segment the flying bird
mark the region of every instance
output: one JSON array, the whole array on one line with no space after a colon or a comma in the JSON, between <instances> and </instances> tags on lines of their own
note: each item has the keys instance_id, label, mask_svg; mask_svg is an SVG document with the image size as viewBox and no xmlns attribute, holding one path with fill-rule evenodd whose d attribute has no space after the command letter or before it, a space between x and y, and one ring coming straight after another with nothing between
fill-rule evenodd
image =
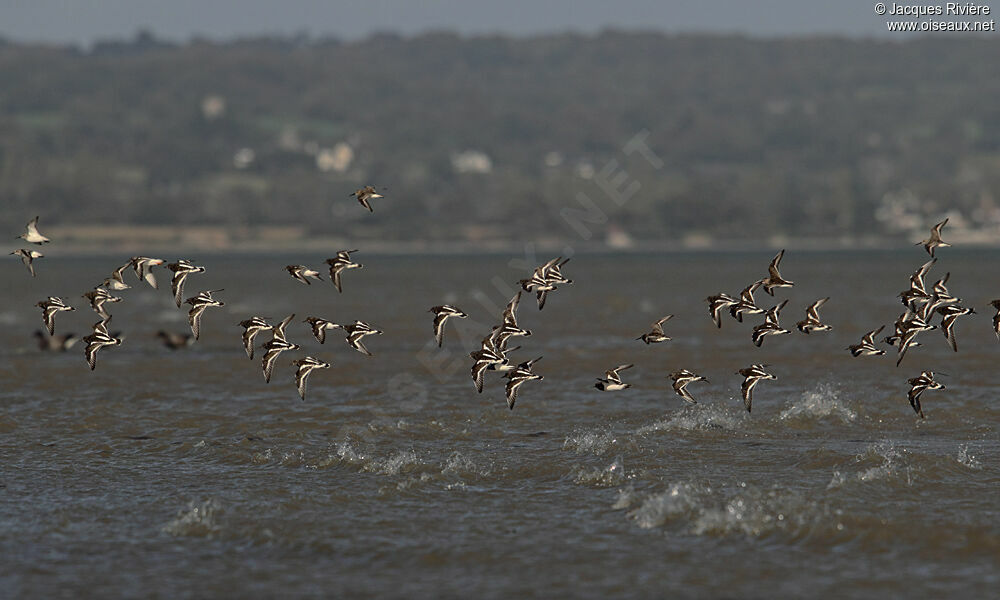
<instances>
[{"instance_id":1,"label":"flying bird","mask_svg":"<svg viewBox=\"0 0 1000 600\"><path fill-rule=\"evenodd\" d=\"M35 270L32 263L34 259L45 257L42 253L34 250L26 249L19 249L10 253L10 255L15 255L20 257L22 261L28 269L32 277L36 276Z\"/></svg>"},{"instance_id":2,"label":"flying bird","mask_svg":"<svg viewBox=\"0 0 1000 600\"><path fill-rule=\"evenodd\" d=\"M329 272L331 280L339 292L342 292L341 281L341 272L350 269L359 269L364 268L362 264L356 263L351 260L350 254L359 251L358 250L346 250L338 251L335 258L326 259L325 263L329 265Z\"/></svg>"},{"instance_id":3,"label":"flying bird","mask_svg":"<svg viewBox=\"0 0 1000 600\"><path fill-rule=\"evenodd\" d=\"M357 319L354 324L341 326L348 334L346 340L349 345L356 350L370 357L374 355L362 344L362 339L366 336L375 334L379 335L383 334L383 331L375 329L368 324Z\"/></svg>"},{"instance_id":4,"label":"flying bird","mask_svg":"<svg viewBox=\"0 0 1000 600\"><path fill-rule=\"evenodd\" d=\"M187 277L192 274L205 272L205 267L199 266L194 266L189 260L179 259L177 262L168 264L167 267L173 273L171 283L171 287L174 297L176 305L180 307L182 300L184 285Z\"/></svg>"},{"instance_id":5,"label":"flying bird","mask_svg":"<svg viewBox=\"0 0 1000 600\"><path fill-rule=\"evenodd\" d=\"M40 234L37 228L37 225L39 217L37 216L25 225L25 233L16 238L23 239L29 243L40 244L38 245L51 242L48 238Z\"/></svg>"},{"instance_id":6,"label":"flying bird","mask_svg":"<svg viewBox=\"0 0 1000 600\"><path fill-rule=\"evenodd\" d=\"M442 347L444 326L447 320L452 317L466 319L468 315L458 308L451 305L441 305L430 308L429 311L435 314L433 322L434 335L439 347Z\"/></svg>"},{"instance_id":7,"label":"flying bird","mask_svg":"<svg viewBox=\"0 0 1000 600\"><path fill-rule=\"evenodd\" d=\"M157 289L158 287L157 281L152 271L153 267L161 265L166 262L161 259L156 259L142 256L132 257L129 264L133 269L138 279L146 281L152 288Z\"/></svg>"},{"instance_id":8,"label":"flying bird","mask_svg":"<svg viewBox=\"0 0 1000 600\"><path fill-rule=\"evenodd\" d=\"M532 380L542 380L543 376L532 373L532 366L543 358L538 356L538 358L523 362L518 365L516 369L507 373L504 377L508 379L506 386L506 398L509 409L513 410L517 397L519 387L526 382Z\"/></svg>"},{"instance_id":9,"label":"flying bird","mask_svg":"<svg viewBox=\"0 0 1000 600\"><path fill-rule=\"evenodd\" d=\"M55 317L58 312L76 310L71 306L67 305L60 297L49 296L46 300L36 303L36 306L42 309L43 319L50 336L54 334L55 326Z\"/></svg>"},{"instance_id":10,"label":"flying bird","mask_svg":"<svg viewBox=\"0 0 1000 600\"><path fill-rule=\"evenodd\" d=\"M328 330L337 329L341 327L340 325L331 321L316 317L307 317L303 322L309 323L314 336L321 344L325 344L326 332Z\"/></svg>"},{"instance_id":11,"label":"flying bird","mask_svg":"<svg viewBox=\"0 0 1000 600\"><path fill-rule=\"evenodd\" d=\"M877 329L867 332L862 338L861 343L846 347L854 357L865 356L871 356L884 355L886 351L876 347L874 338L885 328L885 324Z\"/></svg>"},{"instance_id":12,"label":"flying bird","mask_svg":"<svg viewBox=\"0 0 1000 600\"><path fill-rule=\"evenodd\" d=\"M831 331L832 327L823 323L820 318L818 312L819 308L823 306L829 299L828 297L816 301L806 309L806 319L796 323L796 327L803 333L808 334L814 332Z\"/></svg>"},{"instance_id":13,"label":"flying bird","mask_svg":"<svg viewBox=\"0 0 1000 600\"><path fill-rule=\"evenodd\" d=\"M371 185L367 185L351 193L350 196L356 197L360 204L373 213L373 209L369 202L371 199L382 198L383 196L377 192L375 187Z\"/></svg>"},{"instance_id":14,"label":"flying bird","mask_svg":"<svg viewBox=\"0 0 1000 600\"><path fill-rule=\"evenodd\" d=\"M938 390L945 389L944 385L934 380L934 373L931 371L922 371L920 376L907 380L911 387L908 393L908 400L915 413L918 414L921 419L925 419L922 409L920 399L921 394L927 390Z\"/></svg>"},{"instance_id":15,"label":"flying bird","mask_svg":"<svg viewBox=\"0 0 1000 600\"><path fill-rule=\"evenodd\" d=\"M752 341L757 347L761 347L765 337L769 335L777 335L788 334L791 332L781 327L779 323L779 314L782 308L788 303L787 299L780 304L773 307L766 312L764 323L754 327L752 333Z\"/></svg>"},{"instance_id":16,"label":"flying bird","mask_svg":"<svg viewBox=\"0 0 1000 600\"><path fill-rule=\"evenodd\" d=\"M741 388L744 405L748 413L752 411L752 393L753 389L761 380L768 379L773 380L777 378L764 370L769 365L759 364L754 364L749 367L741 369L736 372L744 377Z\"/></svg>"},{"instance_id":17,"label":"flying bird","mask_svg":"<svg viewBox=\"0 0 1000 600\"><path fill-rule=\"evenodd\" d=\"M605 378L598 378L594 387L602 391L617 391L629 388L632 384L623 383L621 378L619 372L633 367L633 364L624 364L605 372Z\"/></svg>"},{"instance_id":18,"label":"flying bird","mask_svg":"<svg viewBox=\"0 0 1000 600\"><path fill-rule=\"evenodd\" d=\"M297 367L295 375L296 379L296 385L301 399L305 400L307 381L308 376L316 369L321 369L330 368L330 364L310 356L305 357L294 361L291 364Z\"/></svg>"},{"instance_id":19,"label":"flying bird","mask_svg":"<svg viewBox=\"0 0 1000 600\"><path fill-rule=\"evenodd\" d=\"M293 278L302 283L309 285L312 285L308 278L313 278L322 282L322 277L318 271L310 269L302 265L289 265L285 267L288 272Z\"/></svg>"},{"instance_id":20,"label":"flying bird","mask_svg":"<svg viewBox=\"0 0 1000 600\"><path fill-rule=\"evenodd\" d=\"M687 402L691 404L697 404L697 402L687 390L686 386L693 382L702 381L708 383L707 379L692 372L686 369L683 369L669 374L669 378L674 382L672 386L675 392Z\"/></svg>"},{"instance_id":21,"label":"flying bird","mask_svg":"<svg viewBox=\"0 0 1000 600\"><path fill-rule=\"evenodd\" d=\"M941 229L947 224L949 219L947 218L934 226L931 231L929 238L914 245L920 246L921 244L933 259L934 255L935 249L941 247L950 247L951 245L943 241L941 237Z\"/></svg>"},{"instance_id":22,"label":"flying bird","mask_svg":"<svg viewBox=\"0 0 1000 600\"><path fill-rule=\"evenodd\" d=\"M207 308L212 307L223 307L224 303L213 298L212 293L224 291L220 288L219 290L203 291L197 295L187 299L185 303L191 305L189 312L189 322L192 333L197 341L200 336L200 327L202 315Z\"/></svg>"},{"instance_id":23,"label":"flying bird","mask_svg":"<svg viewBox=\"0 0 1000 600\"><path fill-rule=\"evenodd\" d=\"M777 287L793 287L794 282L786 280L781 276L778 267L784 253L784 248L774 257L769 266L769 275L767 279L763 280L763 285L765 292L772 296L774 295L773 289Z\"/></svg>"},{"instance_id":24,"label":"flying bird","mask_svg":"<svg viewBox=\"0 0 1000 600\"><path fill-rule=\"evenodd\" d=\"M669 314L652 324L651 329L649 332L642 335L636 339L644 342L648 345L654 343L659 343L671 340L671 337L665 335L663 329L663 324L672 318L673 314Z\"/></svg>"},{"instance_id":25,"label":"flying bird","mask_svg":"<svg viewBox=\"0 0 1000 600\"><path fill-rule=\"evenodd\" d=\"M722 328L721 312L737 304L739 301L725 293L722 293L706 298L710 315L718 328Z\"/></svg>"},{"instance_id":26,"label":"flying bird","mask_svg":"<svg viewBox=\"0 0 1000 600\"><path fill-rule=\"evenodd\" d=\"M250 318L242 321L238 325L244 328L242 339L244 347L249 359L252 360L254 356L254 340L257 334L264 330L273 328L263 317L254 316Z\"/></svg>"}]
</instances>

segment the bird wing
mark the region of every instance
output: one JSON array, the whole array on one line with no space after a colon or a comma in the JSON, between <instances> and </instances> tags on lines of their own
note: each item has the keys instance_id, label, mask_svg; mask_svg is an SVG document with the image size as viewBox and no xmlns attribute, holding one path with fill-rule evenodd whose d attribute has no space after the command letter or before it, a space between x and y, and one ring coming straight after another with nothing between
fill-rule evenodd
<instances>
[{"instance_id":1,"label":"bird wing","mask_svg":"<svg viewBox=\"0 0 1000 600\"><path fill-rule=\"evenodd\" d=\"M278 356L283 350L277 349L268 350L263 357L262 362L262 367L266 383L269 383L273 369L274 364Z\"/></svg>"},{"instance_id":2,"label":"bird wing","mask_svg":"<svg viewBox=\"0 0 1000 600\"><path fill-rule=\"evenodd\" d=\"M350 335L347 339L348 343L354 348L360 352L369 356L374 356L371 352L367 350L362 341L362 339L366 332L357 332Z\"/></svg>"},{"instance_id":3,"label":"bird wing","mask_svg":"<svg viewBox=\"0 0 1000 600\"><path fill-rule=\"evenodd\" d=\"M774 258L771 262L769 266L769 274L771 279L780 280L781 276L778 268L784 252L783 248Z\"/></svg>"},{"instance_id":4,"label":"bird wing","mask_svg":"<svg viewBox=\"0 0 1000 600\"><path fill-rule=\"evenodd\" d=\"M309 375L316 367L317 365L305 364L298 367L296 371L296 386L301 399L304 400L305 398L307 383L307 379Z\"/></svg>"},{"instance_id":5,"label":"bird wing","mask_svg":"<svg viewBox=\"0 0 1000 600\"><path fill-rule=\"evenodd\" d=\"M477 390L477 392L482 393L484 380L485 371L490 364L490 361L481 360L477 360L474 364L471 370L472 377L475 383Z\"/></svg>"},{"instance_id":6,"label":"bird wing","mask_svg":"<svg viewBox=\"0 0 1000 600\"><path fill-rule=\"evenodd\" d=\"M439 347L441 347L443 343L443 328L445 322L450 315L443 312L435 315L433 323L435 337Z\"/></svg>"},{"instance_id":7,"label":"bird wing","mask_svg":"<svg viewBox=\"0 0 1000 600\"><path fill-rule=\"evenodd\" d=\"M252 360L254 356L254 346L253 344L255 336L260 331L254 328L247 328L242 335L243 342L248 358Z\"/></svg>"},{"instance_id":8,"label":"bird wing","mask_svg":"<svg viewBox=\"0 0 1000 600\"><path fill-rule=\"evenodd\" d=\"M757 384L760 379L759 377L749 376L744 381L741 387L742 395L745 407L748 412L751 412L752 406L752 393L753 387Z\"/></svg>"},{"instance_id":9,"label":"bird wing","mask_svg":"<svg viewBox=\"0 0 1000 600\"><path fill-rule=\"evenodd\" d=\"M208 305L196 305L191 308L189 312L189 323L193 334L196 340L199 339L200 333L200 327L201 317Z\"/></svg>"},{"instance_id":10,"label":"bird wing","mask_svg":"<svg viewBox=\"0 0 1000 600\"><path fill-rule=\"evenodd\" d=\"M180 307L182 300L184 284L188 273L183 271L175 271L171 284L175 299L176 305Z\"/></svg>"}]
</instances>

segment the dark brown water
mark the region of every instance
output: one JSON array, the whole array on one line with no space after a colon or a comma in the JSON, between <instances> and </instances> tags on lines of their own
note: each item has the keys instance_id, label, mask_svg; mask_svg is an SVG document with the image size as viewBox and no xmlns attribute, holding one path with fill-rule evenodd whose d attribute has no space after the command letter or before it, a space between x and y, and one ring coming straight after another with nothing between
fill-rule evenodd
<instances>
[{"instance_id":1,"label":"dark brown water","mask_svg":"<svg viewBox=\"0 0 1000 600\"><path fill-rule=\"evenodd\" d=\"M525 384L513 413L506 408L501 379L490 372L483 395L475 393L467 353L490 328L524 272L498 256L406 257L355 255L366 269L345 273L343 295L327 283L301 286L282 270L291 262L320 266L325 256L199 257L209 273L189 278L188 292L220 288L226 307L205 314L201 342L173 353L153 338L158 329L186 331L185 312L174 307L167 284L158 291L136 284L111 311L126 343L101 352L97 372L89 372L80 344L65 354L41 353L30 334L42 324L35 301L61 294L79 309L57 316L57 333L87 334L96 317L79 296L129 257L40 259L35 281L12 256L3 265L0 445L0 588L4 597L151 596L165 597L386 596L559 597L995 597L1000 586L999 345L991 330L989 300L1000 295L1000 253L944 250L930 280L951 271L950 290L981 313L958 322L959 353L952 353L939 331L926 332L898 369L893 356L853 359L844 349L868 330L892 322L902 309L895 297L926 257L917 247L900 253L786 253L781 269L797 286L776 293L791 300L781 319L789 329L816 297L832 296L821 314L836 330L807 337L797 332L752 346L749 331L759 318L714 328L702 298L724 290L733 294L765 272L772 253L676 255L576 256L563 272L577 282L555 292L541 313L527 297L520 309L521 322L534 332L516 357L545 356L535 369L546 379ZM334 367L313 373L306 402L298 399L289 362L302 353L283 354L270 386L242 350L237 322L256 313L278 319L296 312L288 337ZM365 340L373 359L352 351L334 331L321 347L300 321L308 316L367 321L387 332ZM906 401L907 380L924 369L940 370L947 390L924 393L925 422L918 421ZM737 368L767 362L778 379L757 386L752 416L742 409ZM429 307L446 301L460 305L471 318L449 322L443 351L433 346ZM689 388L701 402L689 408L669 389L668 371L686 367L712 380ZM592 384L606 369L631 361L629 391L601 394ZM665 326L674 341L649 347L634 339L666 312L677 316Z\"/></svg>"}]
</instances>

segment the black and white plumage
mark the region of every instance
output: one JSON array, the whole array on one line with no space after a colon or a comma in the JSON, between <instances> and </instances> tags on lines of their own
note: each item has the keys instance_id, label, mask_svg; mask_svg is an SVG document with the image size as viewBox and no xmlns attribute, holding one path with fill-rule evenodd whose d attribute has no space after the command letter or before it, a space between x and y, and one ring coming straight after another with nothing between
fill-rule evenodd
<instances>
[{"instance_id":1,"label":"black and white plumage","mask_svg":"<svg viewBox=\"0 0 1000 600\"><path fill-rule=\"evenodd\" d=\"M324 319L316 317L307 317L303 322L309 323L313 335L321 344L325 344L326 335L326 331L340 328L340 325L334 322Z\"/></svg>"},{"instance_id":2,"label":"black and white plumage","mask_svg":"<svg viewBox=\"0 0 1000 600\"><path fill-rule=\"evenodd\" d=\"M127 263L115 270L110 278L107 278L102 282L101 286L113 291L120 291L128 289L132 287L124 281L124 271L131 266Z\"/></svg>"},{"instance_id":3,"label":"black and white plumage","mask_svg":"<svg viewBox=\"0 0 1000 600\"><path fill-rule=\"evenodd\" d=\"M774 295L774 288L781 287L793 287L794 282L783 279L779 271L779 265L784 253L784 248L774 258L769 265L769 276L762 282L765 292L772 296Z\"/></svg>"},{"instance_id":4,"label":"black and white plumage","mask_svg":"<svg viewBox=\"0 0 1000 600\"><path fill-rule=\"evenodd\" d=\"M272 329L272 325L267 322L265 317L254 316L250 318L242 321L238 325L244 328L242 339L244 347L249 359L252 360L254 356L254 340L257 334L264 330Z\"/></svg>"},{"instance_id":5,"label":"black and white plumage","mask_svg":"<svg viewBox=\"0 0 1000 600\"><path fill-rule=\"evenodd\" d=\"M737 304L738 300L725 293L722 293L705 298L706 299L710 316L720 330L722 326L721 311L728 309Z\"/></svg>"},{"instance_id":6,"label":"black and white plumage","mask_svg":"<svg viewBox=\"0 0 1000 600\"><path fill-rule=\"evenodd\" d=\"M945 389L944 385L934 380L934 375L933 371L922 371L919 376L908 380L911 387L908 393L908 400L915 413L917 413L921 419L925 418L922 409L920 398L921 394L927 390L938 390Z\"/></svg>"},{"instance_id":7,"label":"black and white plumage","mask_svg":"<svg viewBox=\"0 0 1000 600\"><path fill-rule=\"evenodd\" d=\"M956 320L960 317L975 313L974 309L963 307L957 304L948 304L937 309L937 312L942 315L941 325L941 330L953 351L957 352L957 342L954 331L954 327Z\"/></svg>"},{"instance_id":8,"label":"black and white plumage","mask_svg":"<svg viewBox=\"0 0 1000 600\"><path fill-rule=\"evenodd\" d=\"M350 196L356 197L360 204L366 208L371 212L373 212L373 208L370 204L370 200L383 197L383 195L379 194L374 186L370 185L367 185L351 193Z\"/></svg>"},{"instance_id":9,"label":"black and white plumage","mask_svg":"<svg viewBox=\"0 0 1000 600\"><path fill-rule=\"evenodd\" d=\"M754 364L749 367L741 369L737 373L743 376L744 380L741 386L742 398L747 412L751 412L752 406L752 396L753 388L762 380L768 379L775 380L775 376L765 371L765 368L769 365L759 364Z\"/></svg>"},{"instance_id":10,"label":"black and white plumage","mask_svg":"<svg viewBox=\"0 0 1000 600\"><path fill-rule=\"evenodd\" d=\"M171 283L172 292L177 305L179 308L182 302L183 290L186 279L189 275L197 273L204 273L206 269L201 266L194 266L189 260L183 259L179 259L178 261L167 265L167 268L173 273Z\"/></svg>"},{"instance_id":11,"label":"black and white plumage","mask_svg":"<svg viewBox=\"0 0 1000 600\"><path fill-rule=\"evenodd\" d=\"M509 409L513 410L517 397L519 388L523 383L533 380L542 380L543 376L532 373L532 366L542 359L542 356L537 358L521 363L513 370L503 376L508 379L506 386L506 398Z\"/></svg>"},{"instance_id":12,"label":"black and white plumage","mask_svg":"<svg viewBox=\"0 0 1000 600\"><path fill-rule=\"evenodd\" d=\"M302 265L287 265L285 268L292 277L298 281L308 285L312 285L308 278L312 278L322 282L322 278L319 271L310 269Z\"/></svg>"},{"instance_id":13,"label":"black and white plumage","mask_svg":"<svg viewBox=\"0 0 1000 600\"><path fill-rule=\"evenodd\" d=\"M40 244L38 245L51 242L48 238L40 234L37 228L37 224L40 216L37 216L25 225L25 233L17 237L24 240L29 243Z\"/></svg>"},{"instance_id":14,"label":"black and white plumage","mask_svg":"<svg viewBox=\"0 0 1000 600\"><path fill-rule=\"evenodd\" d=\"M266 351L262 359L262 368L266 384L269 383L271 378L275 361L282 352L299 349L299 345L289 342L283 337L275 336L273 339L266 342L261 346Z\"/></svg>"},{"instance_id":15,"label":"black and white plumage","mask_svg":"<svg viewBox=\"0 0 1000 600\"><path fill-rule=\"evenodd\" d=\"M697 402L687 390L686 386L691 383L699 381L708 382L707 379L686 369L683 369L669 374L669 378L673 381L672 388L683 399L690 404L697 404Z\"/></svg>"},{"instance_id":16,"label":"black and white plumage","mask_svg":"<svg viewBox=\"0 0 1000 600\"><path fill-rule=\"evenodd\" d=\"M951 245L943 241L941 237L941 229L947 224L949 219L947 218L934 226L931 231L929 238L917 243L918 246L922 245L931 257L934 257L935 249L941 247L950 247Z\"/></svg>"},{"instance_id":17,"label":"black and white plumage","mask_svg":"<svg viewBox=\"0 0 1000 600\"><path fill-rule=\"evenodd\" d=\"M152 288L157 289L159 285L151 268L164 264L165 260L141 256L137 256L132 258L129 263L139 280L145 280Z\"/></svg>"},{"instance_id":18,"label":"black and white plumage","mask_svg":"<svg viewBox=\"0 0 1000 600\"><path fill-rule=\"evenodd\" d=\"M310 356L305 357L294 361L291 364L297 367L295 375L297 389L301 399L305 400L307 381L308 376L316 369L321 369L330 368L330 364Z\"/></svg>"},{"instance_id":19,"label":"black and white plumage","mask_svg":"<svg viewBox=\"0 0 1000 600\"><path fill-rule=\"evenodd\" d=\"M171 332L160 330L156 332L156 336L167 349L174 350L178 350L189 346L193 344L195 340L191 334Z\"/></svg>"},{"instance_id":20,"label":"black and white plumage","mask_svg":"<svg viewBox=\"0 0 1000 600\"><path fill-rule=\"evenodd\" d=\"M362 340L365 336L372 335L380 335L384 332L374 328L362 321L358 320L352 324L341 326L347 334L346 340L349 345L356 350L368 356L374 356L363 344Z\"/></svg>"},{"instance_id":21,"label":"black and white plumage","mask_svg":"<svg viewBox=\"0 0 1000 600\"><path fill-rule=\"evenodd\" d=\"M471 376L475 384L478 393L482 393L484 381L485 372L490 366L504 363L506 359L503 351L496 348L491 343L484 340L483 347L479 350L469 353L474 361L471 371Z\"/></svg>"},{"instance_id":22,"label":"black and white plumage","mask_svg":"<svg viewBox=\"0 0 1000 600\"><path fill-rule=\"evenodd\" d=\"M458 308L451 305L434 306L428 310L435 315L433 322L434 335L439 347L442 347L444 326L447 320L453 317L466 319L468 315Z\"/></svg>"},{"instance_id":23,"label":"black and white plumage","mask_svg":"<svg viewBox=\"0 0 1000 600\"><path fill-rule=\"evenodd\" d=\"M104 303L116 303L121 302L122 298L112 295L105 287L96 287L95 289L81 296L88 300L93 310L103 319L108 319L111 317L104 308Z\"/></svg>"},{"instance_id":24,"label":"black and white plumage","mask_svg":"<svg viewBox=\"0 0 1000 600\"><path fill-rule=\"evenodd\" d=\"M86 344L85 351L85 356L92 371L96 368L97 354L101 349L107 346L113 346L122 344L123 340L109 333L107 329L107 325L110 319L106 319L94 324L93 333L83 338L83 340Z\"/></svg>"},{"instance_id":25,"label":"black and white plumage","mask_svg":"<svg viewBox=\"0 0 1000 600\"><path fill-rule=\"evenodd\" d=\"M739 322L743 322L743 315L752 315L765 313L764 309L759 308L756 304L754 296L754 292L766 281L762 279L754 282L745 288L740 294L740 298L735 304L730 307L730 314Z\"/></svg>"},{"instance_id":26,"label":"black and white plumage","mask_svg":"<svg viewBox=\"0 0 1000 600\"><path fill-rule=\"evenodd\" d=\"M76 310L71 306L67 305L63 299L59 297L50 296L45 300L35 304L42 309L43 320L48 331L49 335L53 335L55 330L55 317L58 312Z\"/></svg>"},{"instance_id":27,"label":"black and white plumage","mask_svg":"<svg viewBox=\"0 0 1000 600\"><path fill-rule=\"evenodd\" d=\"M927 290L925 282L925 278L932 266L936 263L937 259L932 258L915 271L910 278L910 288L902 292L898 296L903 304L912 310L916 310L918 303L929 300L931 297Z\"/></svg>"},{"instance_id":28,"label":"black and white plumage","mask_svg":"<svg viewBox=\"0 0 1000 600\"><path fill-rule=\"evenodd\" d=\"M602 391L617 391L629 388L632 384L624 383L621 378L619 372L625 370L632 368L634 364L624 364L607 371L604 378L597 378L597 382L594 387Z\"/></svg>"},{"instance_id":29,"label":"black and white plumage","mask_svg":"<svg viewBox=\"0 0 1000 600\"><path fill-rule=\"evenodd\" d=\"M35 270L33 266L33 260L35 259L44 257L43 253L29 249L19 249L10 253L10 255L15 255L20 257L22 261L28 269L32 277L36 276Z\"/></svg>"},{"instance_id":30,"label":"black and white plumage","mask_svg":"<svg viewBox=\"0 0 1000 600\"><path fill-rule=\"evenodd\" d=\"M791 332L781 327L779 321L779 315L782 308L787 304L788 299L766 311L764 323L754 327L752 333L752 341L757 347L761 347L765 337L771 335L779 335L788 334Z\"/></svg>"},{"instance_id":31,"label":"black and white plumage","mask_svg":"<svg viewBox=\"0 0 1000 600\"><path fill-rule=\"evenodd\" d=\"M362 264L353 262L350 257L350 254L359 251L358 250L346 250L338 251L336 257L332 258L326 259L325 263L329 266L329 275L338 292L342 292L341 279L341 272L345 270L363 268Z\"/></svg>"},{"instance_id":32,"label":"black and white plumage","mask_svg":"<svg viewBox=\"0 0 1000 600\"><path fill-rule=\"evenodd\" d=\"M875 344L875 338L880 332L884 330L885 324L877 329L870 331L863 336L859 344L848 346L847 348L854 357L865 356L870 356L885 355L885 350L879 349Z\"/></svg>"},{"instance_id":33,"label":"black and white plumage","mask_svg":"<svg viewBox=\"0 0 1000 600\"><path fill-rule=\"evenodd\" d=\"M832 326L822 323L818 313L819 308L829 301L829 297L816 301L806 309L806 319L796 323L797 329L803 333L808 334L815 332L829 331L832 330Z\"/></svg>"},{"instance_id":34,"label":"black and white plumage","mask_svg":"<svg viewBox=\"0 0 1000 600\"><path fill-rule=\"evenodd\" d=\"M671 337L665 335L663 329L663 324L670 320L673 316L672 314L668 314L659 320L653 323L650 331L635 339L642 341L648 345L654 343L659 343L671 340Z\"/></svg>"},{"instance_id":35,"label":"black and white plumage","mask_svg":"<svg viewBox=\"0 0 1000 600\"><path fill-rule=\"evenodd\" d=\"M502 315L503 324L493 327L490 337L491 345L496 348L504 348L510 337L521 336L527 337L531 335L531 331L520 327L517 322L516 314L522 292L518 291L512 298L506 307Z\"/></svg>"},{"instance_id":36,"label":"black and white plumage","mask_svg":"<svg viewBox=\"0 0 1000 600\"><path fill-rule=\"evenodd\" d=\"M562 275L561 268L570 261L570 258L557 257L536 268L530 278L518 281L524 291L535 292L539 310L543 309L546 302L547 294L556 289L558 285L573 284L572 280Z\"/></svg>"},{"instance_id":37,"label":"black and white plumage","mask_svg":"<svg viewBox=\"0 0 1000 600\"><path fill-rule=\"evenodd\" d=\"M916 336L924 330L916 327L911 327L903 332L897 341L897 348L898 356L896 364L897 368L900 365L907 352L910 348L922 345L916 341Z\"/></svg>"},{"instance_id":38,"label":"black and white plumage","mask_svg":"<svg viewBox=\"0 0 1000 600\"><path fill-rule=\"evenodd\" d=\"M200 336L200 330L201 318L205 310L210 307L220 307L225 306L223 302L213 298L211 294L224 290L220 289L219 290L203 291L196 295L184 301L191 306L188 317L192 333L197 341Z\"/></svg>"}]
</instances>

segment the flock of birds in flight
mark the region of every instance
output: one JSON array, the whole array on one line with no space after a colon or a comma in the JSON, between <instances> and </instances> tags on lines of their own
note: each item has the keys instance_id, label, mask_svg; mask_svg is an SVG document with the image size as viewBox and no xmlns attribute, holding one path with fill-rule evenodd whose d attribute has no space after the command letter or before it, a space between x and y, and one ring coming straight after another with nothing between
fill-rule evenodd
<instances>
[{"instance_id":1,"label":"flock of birds in flight","mask_svg":"<svg viewBox=\"0 0 1000 600\"><path fill-rule=\"evenodd\" d=\"M478 392L482 394L486 371L504 372L507 406L513 409L522 384L544 378L532 370L542 357L514 364L508 355L521 347L508 348L510 338L531 336L531 331L518 326L517 311L523 292L535 293L538 309L543 310L549 293L574 282L561 273L569 258L558 257L534 269L531 277L518 281L521 288L505 307L499 323L483 338L479 349L470 353L473 363L470 373ZM881 340L897 349L897 368L909 349L920 345L917 335L939 327L953 350L958 352L954 329L957 318L975 313L947 291L948 274L928 288L925 278L936 261L935 249L950 246L941 239L941 230L947 223L947 218L933 227L929 238L919 243L932 258L911 274L909 288L897 295L906 309L895 322L893 334ZM768 309L761 308L753 294L760 288L773 297L776 289L793 287L794 282L783 278L778 269L785 250L781 250L768 266L768 276L751 283L736 297L723 293L707 297L709 315L720 329L724 310L741 324L745 316L764 315L764 321L752 328L752 342L759 348L767 337L791 333L780 325L779 316L788 299ZM131 267L138 280L158 288L152 269L167 261L137 255L116 270L98 286L83 295L101 320L94 324L92 333L84 337L86 358L92 370L96 368L99 350L124 343L120 332L109 332L111 317L104 305L123 300L110 292L129 289L124 274ZM175 349L199 340L202 315L208 308L225 306L212 295L224 290L205 290L182 301L186 277L206 272L206 268L182 259L165 265L172 272L171 287L177 308L187 303L191 335L161 331L157 334L168 347ZM266 317L253 316L241 321L243 346L249 359L254 360L256 335L269 330L272 338L259 347L265 350L261 364L265 382L270 382L274 366L281 353L302 348L286 338L286 328L296 315L292 314L274 325ZM345 333L347 345L367 356L373 356L363 344L364 337L384 333L359 319L351 324L340 324L318 317L307 317L304 322L309 324L316 340L324 345L327 331L339 329ZM52 296L38 303L49 336L37 331L42 348L67 350L76 340L71 336L55 337L55 317L59 312L76 310L60 297ZM765 364L753 364L736 372L744 378L741 387L744 408L751 412L753 390L760 381L776 379ZM925 391L945 389L931 371L924 371L909 380L908 401L918 417L924 418L919 396ZM330 364L311 355L292 360L298 393L304 401L308 376L315 370L329 368ZM328 260L330 282L342 293L342 272L364 267L350 258L356 250L342 250ZM438 346L442 346L445 323L451 318L467 318L467 314L457 307L446 304L432 307L433 330ZM806 318L795 325L805 335L833 330L821 320L819 310L830 298L817 299L806 310ZM669 373L673 389L686 403L698 403L686 387L691 383L709 380L685 368ZM860 342L847 348L855 358L885 355L876 337L885 329L884 325L865 334ZM634 365L625 363L607 371L594 387L607 393L632 387L620 374ZM667 315L652 324L650 331L636 338L648 345L670 341L662 326L674 316ZM304 284L323 280L321 273L302 265L287 265L286 270L296 280ZM50 240L39 233L35 216L18 238L35 245L47 244ZM350 194L372 212L369 200L384 197L371 185ZM35 276L33 261L44 256L36 250L23 248L10 253L21 258L31 274ZM1000 340L1000 298L990 302L996 310L992 327ZM941 317L939 325L929 324L935 314Z\"/></svg>"}]
</instances>

